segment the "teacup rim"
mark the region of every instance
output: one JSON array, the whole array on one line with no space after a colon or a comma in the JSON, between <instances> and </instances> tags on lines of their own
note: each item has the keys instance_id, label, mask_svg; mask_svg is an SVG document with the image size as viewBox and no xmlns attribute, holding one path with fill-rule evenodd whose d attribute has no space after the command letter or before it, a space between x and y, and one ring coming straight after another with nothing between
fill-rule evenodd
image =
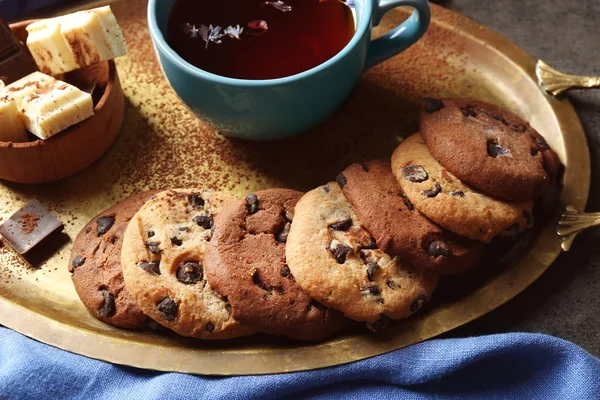
<instances>
[{"instance_id":1,"label":"teacup rim","mask_svg":"<svg viewBox=\"0 0 600 400\"><path fill-rule=\"evenodd\" d=\"M227 77L208 72L193 65L181 57L167 42L161 29L159 28L155 10L157 3L163 0L148 0L147 18L150 35L155 46L173 62L193 76L219 84L233 86L250 87L264 87L281 85L286 84L310 77L319 73L331 67L340 61L360 42L362 37L370 24L373 6L372 0L366 0L363 2L364 8L360 22L356 29L352 38L341 51L328 60L310 69L300 73L280 78L257 80L251 80Z\"/></svg>"}]
</instances>

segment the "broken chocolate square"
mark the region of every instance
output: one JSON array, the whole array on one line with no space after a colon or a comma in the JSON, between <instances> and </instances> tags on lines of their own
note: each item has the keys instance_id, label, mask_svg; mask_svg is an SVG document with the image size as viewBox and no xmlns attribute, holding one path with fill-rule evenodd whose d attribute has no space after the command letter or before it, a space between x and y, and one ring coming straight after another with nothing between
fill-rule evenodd
<instances>
[{"instance_id":1,"label":"broken chocolate square","mask_svg":"<svg viewBox=\"0 0 600 400\"><path fill-rule=\"evenodd\" d=\"M64 225L48 212L38 200L32 200L15 213L5 222L0 227L0 234L11 246L16 251L20 254L25 254L55 232L61 232Z\"/></svg>"}]
</instances>

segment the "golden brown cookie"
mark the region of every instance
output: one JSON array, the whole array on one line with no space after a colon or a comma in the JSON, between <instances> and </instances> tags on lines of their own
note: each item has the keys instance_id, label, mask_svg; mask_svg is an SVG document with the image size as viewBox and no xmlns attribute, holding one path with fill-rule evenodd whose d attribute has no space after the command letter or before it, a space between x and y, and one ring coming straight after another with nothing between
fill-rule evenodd
<instances>
[{"instance_id":1,"label":"golden brown cookie","mask_svg":"<svg viewBox=\"0 0 600 400\"><path fill-rule=\"evenodd\" d=\"M523 201L532 200L543 193L555 179L560 165L559 157L550 148L542 136L525 121L514 114L498 107L484 102L468 99L427 99L425 108L421 116L420 130L424 140L433 156L446 169L460 180L484 192L509 201Z\"/></svg>"},{"instance_id":2,"label":"golden brown cookie","mask_svg":"<svg viewBox=\"0 0 600 400\"><path fill-rule=\"evenodd\" d=\"M216 229L208 247L204 265L209 283L228 299L232 307L232 316L245 325L262 332L303 340L320 340L331 336L340 331L346 324L346 320L341 313L326 307L311 299L295 280L286 263L285 252L287 237L294 214L294 208L303 193L287 189L269 189L250 194L244 199L233 203L220 212L215 221Z\"/></svg>"},{"instance_id":3,"label":"golden brown cookie","mask_svg":"<svg viewBox=\"0 0 600 400\"><path fill-rule=\"evenodd\" d=\"M416 208L427 217L444 228L463 236L488 243L498 234L515 234L533 226L532 208L534 202L510 203L479 192L462 182L439 164L429 151L420 134L417 133L404 141L394 152L392 158L392 170L405 195Z\"/></svg>"},{"instance_id":4,"label":"golden brown cookie","mask_svg":"<svg viewBox=\"0 0 600 400\"><path fill-rule=\"evenodd\" d=\"M158 194L141 208L131 221L125 233L121 258L124 278L129 290L144 313L159 323L181 335L205 339L226 339L253 334L253 330L242 325L232 318L230 304L208 284L203 267L206 246L212 235L214 218L225 205L235 199L228 194L206 190L168 190Z\"/></svg>"},{"instance_id":5,"label":"golden brown cookie","mask_svg":"<svg viewBox=\"0 0 600 400\"><path fill-rule=\"evenodd\" d=\"M463 272L475 266L479 261L483 252L483 246L481 242L462 237L442 228L427 218L416 209L404 195L391 169L391 162L387 159L368 161L364 163L351 165L338 175L337 182L342 187L344 195L348 199L362 226L374 237L379 248L389 255L397 256L422 271L443 275L448 275Z\"/></svg>"},{"instance_id":6,"label":"golden brown cookie","mask_svg":"<svg viewBox=\"0 0 600 400\"><path fill-rule=\"evenodd\" d=\"M296 205L295 216L288 237L286 255L289 268L299 284L313 298L323 304L341 311L349 318L370 323L372 329L384 328L388 320L405 318L418 311L431 296L438 280L436 276L420 272L413 267L389 256L377 247L369 233L361 227L360 223L337 183L333 182L307 193Z\"/></svg>"},{"instance_id":7,"label":"golden brown cookie","mask_svg":"<svg viewBox=\"0 0 600 400\"><path fill-rule=\"evenodd\" d=\"M125 231L132 217L155 192L144 192L125 199L94 217L82 230L75 239L71 253L69 264L69 270L72 274L73 284L82 302L93 316L107 323L118 327L132 329L145 327L151 321L137 305L124 283L121 266L121 247Z\"/></svg>"}]
</instances>

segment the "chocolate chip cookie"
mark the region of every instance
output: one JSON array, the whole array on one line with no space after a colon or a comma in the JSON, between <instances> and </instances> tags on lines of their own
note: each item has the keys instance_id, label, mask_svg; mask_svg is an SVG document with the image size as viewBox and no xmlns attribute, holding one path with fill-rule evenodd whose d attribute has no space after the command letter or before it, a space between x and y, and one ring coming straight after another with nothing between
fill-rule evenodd
<instances>
[{"instance_id":1,"label":"chocolate chip cookie","mask_svg":"<svg viewBox=\"0 0 600 400\"><path fill-rule=\"evenodd\" d=\"M405 195L416 208L427 217L444 228L463 236L488 243L498 234L515 234L533 226L532 212L533 202L510 203L479 192L462 182L438 163L426 146L421 135L417 133L404 141L394 152L392 158L392 170Z\"/></svg>"},{"instance_id":2,"label":"chocolate chip cookie","mask_svg":"<svg viewBox=\"0 0 600 400\"><path fill-rule=\"evenodd\" d=\"M560 163L557 155L550 148L542 136L525 121L514 114L498 107L484 102L467 99L427 99L421 118L420 128L423 138L431 153L445 169L464 182L484 192L509 201L523 201L532 200L544 192L555 179Z\"/></svg>"},{"instance_id":3,"label":"chocolate chip cookie","mask_svg":"<svg viewBox=\"0 0 600 400\"><path fill-rule=\"evenodd\" d=\"M372 237L361 225L350 204L337 183L333 182L307 193L296 205L295 216L288 236L286 255L289 268L299 284L312 298L327 306L340 310L351 319L368 322L370 327L377 330L385 327L390 319L398 319L407 317L418 311L431 296L438 280L436 276L421 272L378 249Z\"/></svg>"},{"instance_id":4,"label":"chocolate chip cookie","mask_svg":"<svg viewBox=\"0 0 600 400\"><path fill-rule=\"evenodd\" d=\"M342 188L345 196L349 201L361 224L374 238L379 248L389 255L397 256L421 270L442 275L448 275L463 272L475 266L480 259L483 252L483 246L481 242L461 237L442 228L421 214L404 195L391 169L390 160L375 160L351 165L338 176L337 181Z\"/></svg>"},{"instance_id":5,"label":"chocolate chip cookie","mask_svg":"<svg viewBox=\"0 0 600 400\"><path fill-rule=\"evenodd\" d=\"M82 302L93 316L107 323L118 327L132 329L145 327L151 321L137 305L124 283L121 266L121 246L126 228L134 215L140 208L155 192L147 192L132 196L120 202L96 216L83 228L76 238L72 249L68 267L76 290Z\"/></svg>"},{"instance_id":6,"label":"chocolate chip cookie","mask_svg":"<svg viewBox=\"0 0 600 400\"><path fill-rule=\"evenodd\" d=\"M169 190L160 193L150 200L136 213L125 232L121 260L126 285L143 312L157 322L181 335L205 339L225 339L248 335L255 332L232 319L231 305L216 291L207 282L203 266L206 246L212 235L216 214L228 203L236 199L227 194L205 190Z\"/></svg>"},{"instance_id":7,"label":"chocolate chip cookie","mask_svg":"<svg viewBox=\"0 0 600 400\"><path fill-rule=\"evenodd\" d=\"M250 194L244 199L231 204L219 213L215 220L216 230L207 249L204 267L210 285L227 298L231 305L233 317L243 324L259 331L302 340L319 340L332 336L343 328L346 321L341 313L326 307L311 299L295 280L286 263L285 252L287 238L294 215L294 207L304 193L286 189L270 189Z\"/></svg>"}]
</instances>

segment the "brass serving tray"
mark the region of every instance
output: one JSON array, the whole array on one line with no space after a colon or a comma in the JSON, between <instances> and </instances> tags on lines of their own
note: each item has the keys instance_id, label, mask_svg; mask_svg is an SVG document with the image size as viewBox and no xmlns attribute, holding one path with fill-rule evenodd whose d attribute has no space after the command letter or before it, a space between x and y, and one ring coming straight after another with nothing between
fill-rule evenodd
<instances>
[{"instance_id":1,"label":"brass serving tray","mask_svg":"<svg viewBox=\"0 0 600 400\"><path fill-rule=\"evenodd\" d=\"M341 364L388 352L439 335L488 313L524 290L550 266L561 250L555 231L560 211L569 204L582 211L587 201L590 178L589 152L580 122L570 102L549 96L536 84L534 59L510 41L463 16L434 5L432 25L426 36L408 51L366 73L354 93L339 112L320 127L297 138L275 143L252 143L227 139L196 119L180 102L160 72L146 27L146 0L124 0L111 3L129 44L130 55L116 60L128 105L124 126L115 144L100 161L76 176L51 184L29 186L0 182L0 217L5 219L31 197L41 200L66 226L64 237L28 260L17 257L7 246L0 247L0 323L42 342L79 354L115 363L157 370L220 375L277 373L312 369ZM476 285L472 291L451 301L438 301L426 314L395 324L389 331L377 335L358 329L323 343L309 344L262 336L227 342L206 342L153 331L129 331L112 328L90 316L78 299L66 267L73 238L90 218L116 201L136 191L172 187L208 187L231 191L239 195L266 187L283 186L307 190L331 180L352 161L389 156L402 137L416 132L418 116L415 100L426 96L466 96L484 99L508 107L524 117L547 138L566 166L558 206L522 257ZM394 10L384 20L378 32L389 29L407 16L406 10ZM86 7L108 2L89 2Z\"/></svg>"}]
</instances>

